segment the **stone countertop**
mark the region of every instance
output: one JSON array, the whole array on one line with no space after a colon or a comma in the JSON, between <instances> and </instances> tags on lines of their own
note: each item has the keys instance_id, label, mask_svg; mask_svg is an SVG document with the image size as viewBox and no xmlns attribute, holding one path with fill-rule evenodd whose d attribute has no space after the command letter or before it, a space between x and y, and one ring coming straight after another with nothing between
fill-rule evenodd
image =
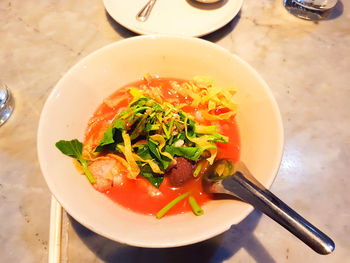
<instances>
[{"instance_id":1,"label":"stone countertop","mask_svg":"<svg viewBox=\"0 0 350 263\"><path fill-rule=\"evenodd\" d=\"M238 16L223 28L203 38L221 45L250 63L262 76L270 86L281 110L285 133L285 149L280 171L272 187L274 193L334 239L336 246L335 252L327 256L318 255L266 216L254 210L246 219L220 236L198 244L179 248L161 249L134 248L110 241L90 231L64 213L63 220L62 247L62 262L267 262L346 262L350 260L350 176L348 167L350 158L350 4L346 1L338 2L334 15L328 20L316 23L302 20L290 15L284 8L280 0L266 0L258 1L246 0ZM56 83L69 68L89 53L109 43L136 35L117 24L106 12L101 0L56 1L52 0L0 1L0 77L14 93L16 108L14 114L0 130L0 262L47 262L48 254L50 194L39 167L36 148L36 135L40 113L46 98Z\"/></svg>"}]
</instances>

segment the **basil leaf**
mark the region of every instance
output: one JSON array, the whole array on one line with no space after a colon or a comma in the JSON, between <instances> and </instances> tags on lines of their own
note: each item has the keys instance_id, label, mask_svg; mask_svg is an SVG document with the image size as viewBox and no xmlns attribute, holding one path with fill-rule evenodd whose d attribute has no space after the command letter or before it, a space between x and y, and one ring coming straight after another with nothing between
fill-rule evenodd
<instances>
[{"instance_id":1,"label":"basil leaf","mask_svg":"<svg viewBox=\"0 0 350 263\"><path fill-rule=\"evenodd\" d=\"M75 158L81 164L85 174L91 183L95 183L96 181L92 175L88 168L89 161L83 158L82 155L83 144L76 139L69 141L61 140L59 141L55 144L58 149L64 154L71 157Z\"/></svg>"}]
</instances>

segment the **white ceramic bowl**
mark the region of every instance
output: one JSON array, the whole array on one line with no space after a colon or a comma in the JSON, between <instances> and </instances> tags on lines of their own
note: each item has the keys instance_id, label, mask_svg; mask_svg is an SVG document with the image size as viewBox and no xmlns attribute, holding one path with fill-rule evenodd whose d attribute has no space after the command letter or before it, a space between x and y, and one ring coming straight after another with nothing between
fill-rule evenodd
<instances>
[{"instance_id":1,"label":"white ceramic bowl","mask_svg":"<svg viewBox=\"0 0 350 263\"><path fill-rule=\"evenodd\" d=\"M53 89L44 106L40 120L38 134L38 154L42 172L51 191L67 212L80 223L99 234L119 242L142 247L172 247L190 244L205 240L228 230L231 225L239 223L243 219L253 210L251 206L242 202L230 200L211 201L204 206L204 216L196 217L191 213L165 217L159 220L152 216L143 215L132 212L111 201L104 195L96 191L89 183L85 176L79 175L73 166L71 159L63 155L56 149L55 144L58 140L76 138L83 140L84 132L89 118L104 98L123 85L139 79L146 73L167 77L190 79L197 75L211 76L217 84L224 87L234 85L238 90L236 100L239 106L237 118L241 136L241 158L260 181L267 187L271 185L278 171L283 151L283 129L278 107L267 85L254 69L241 59L215 44L200 39L180 37L160 36L142 36L127 39L109 45L98 50L85 58L69 70Z\"/></svg>"}]
</instances>

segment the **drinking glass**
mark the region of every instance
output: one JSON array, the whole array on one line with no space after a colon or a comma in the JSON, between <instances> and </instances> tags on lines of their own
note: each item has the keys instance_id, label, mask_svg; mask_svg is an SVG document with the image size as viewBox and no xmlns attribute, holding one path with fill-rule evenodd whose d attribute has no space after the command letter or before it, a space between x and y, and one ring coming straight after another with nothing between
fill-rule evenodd
<instances>
[{"instance_id":1,"label":"drinking glass","mask_svg":"<svg viewBox=\"0 0 350 263\"><path fill-rule=\"evenodd\" d=\"M4 124L6 121L11 115L14 109L14 100L12 95L10 91L4 83L0 81L0 126Z\"/></svg>"},{"instance_id":2,"label":"drinking glass","mask_svg":"<svg viewBox=\"0 0 350 263\"><path fill-rule=\"evenodd\" d=\"M329 16L333 8L336 4L338 0L284 0L284 5L287 10L291 13L296 16L307 20L311 20L315 21L325 19Z\"/></svg>"}]
</instances>

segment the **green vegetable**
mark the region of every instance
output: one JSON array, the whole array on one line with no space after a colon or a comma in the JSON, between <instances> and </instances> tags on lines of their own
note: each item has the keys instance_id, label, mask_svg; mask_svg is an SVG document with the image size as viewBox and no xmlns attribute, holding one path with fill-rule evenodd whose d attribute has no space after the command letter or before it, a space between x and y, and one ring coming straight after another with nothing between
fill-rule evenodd
<instances>
[{"instance_id":1,"label":"green vegetable","mask_svg":"<svg viewBox=\"0 0 350 263\"><path fill-rule=\"evenodd\" d=\"M173 130L174 120L174 118L172 118L170 122L170 123L167 136L168 140L171 136L171 134Z\"/></svg>"},{"instance_id":2,"label":"green vegetable","mask_svg":"<svg viewBox=\"0 0 350 263\"><path fill-rule=\"evenodd\" d=\"M143 159L149 160L153 159L152 158L151 152L148 145L146 144L147 145L140 146L137 152L137 155Z\"/></svg>"},{"instance_id":3,"label":"green vegetable","mask_svg":"<svg viewBox=\"0 0 350 263\"><path fill-rule=\"evenodd\" d=\"M140 174L146 179L154 186L158 189L160 185L163 181L164 174L160 174L154 173L149 165L138 161L137 163L140 169ZM156 160L153 158L155 158L153 153L150 149L149 145L154 145L154 143L149 142L149 144L146 144L139 147L137 153L138 156L145 160ZM170 160L163 160L167 157L164 157L164 159L161 159L161 163L158 163L160 167L165 169L169 166ZM158 154L159 158L161 158L160 154L159 156ZM165 166L166 168L163 167Z\"/></svg>"},{"instance_id":4,"label":"green vegetable","mask_svg":"<svg viewBox=\"0 0 350 263\"><path fill-rule=\"evenodd\" d=\"M60 140L60 141L56 143L56 147L64 154L74 158L81 164L84 171L88 179L91 183L95 183L96 181L92 175L88 168L89 161L82 158L82 154L83 144L76 139L70 141Z\"/></svg>"},{"instance_id":5,"label":"green vegetable","mask_svg":"<svg viewBox=\"0 0 350 263\"><path fill-rule=\"evenodd\" d=\"M145 128L148 115L146 113L137 124L133 130L133 131L130 136L130 139L133 140L134 140L145 133Z\"/></svg>"},{"instance_id":6,"label":"green vegetable","mask_svg":"<svg viewBox=\"0 0 350 263\"><path fill-rule=\"evenodd\" d=\"M168 166L171 160L164 156L159 153L156 143L149 139L148 139L146 145L140 146L137 152L137 155L143 159L146 160L152 160L156 162L162 171L164 171ZM139 164L140 170L141 168Z\"/></svg>"},{"instance_id":7,"label":"green vegetable","mask_svg":"<svg viewBox=\"0 0 350 263\"><path fill-rule=\"evenodd\" d=\"M157 218L159 219L165 215L171 208L181 201L189 195L189 192L188 192L179 196L170 202L161 209L156 215Z\"/></svg>"},{"instance_id":8,"label":"green vegetable","mask_svg":"<svg viewBox=\"0 0 350 263\"><path fill-rule=\"evenodd\" d=\"M218 142L227 143L229 139L227 136L224 136L218 133L210 135L209 136L209 141L214 142Z\"/></svg>"},{"instance_id":9,"label":"green vegetable","mask_svg":"<svg viewBox=\"0 0 350 263\"><path fill-rule=\"evenodd\" d=\"M196 161L200 158L204 149L200 147L187 147L185 146L177 147L173 145L171 146L167 146L165 147L165 151L169 152L172 156L180 156L191 160Z\"/></svg>"},{"instance_id":10,"label":"green vegetable","mask_svg":"<svg viewBox=\"0 0 350 263\"><path fill-rule=\"evenodd\" d=\"M130 94L135 98L143 96L143 95L139 90L135 88L131 88L130 90Z\"/></svg>"},{"instance_id":11,"label":"green vegetable","mask_svg":"<svg viewBox=\"0 0 350 263\"><path fill-rule=\"evenodd\" d=\"M203 215L204 212L200 206L199 206L194 197L190 196L189 197L189 203L194 213L194 214L198 216Z\"/></svg>"},{"instance_id":12,"label":"green vegetable","mask_svg":"<svg viewBox=\"0 0 350 263\"><path fill-rule=\"evenodd\" d=\"M218 133L218 129L217 126L212 126L198 125L198 123L195 127L195 132L198 134L213 134Z\"/></svg>"},{"instance_id":13,"label":"green vegetable","mask_svg":"<svg viewBox=\"0 0 350 263\"><path fill-rule=\"evenodd\" d=\"M201 171L201 166L202 168L201 161L197 166L193 174L194 177L197 177L198 176L200 171Z\"/></svg>"},{"instance_id":14,"label":"green vegetable","mask_svg":"<svg viewBox=\"0 0 350 263\"><path fill-rule=\"evenodd\" d=\"M159 187L163 181L164 177L162 174L157 174L153 172L151 168L148 164L142 165L141 161L136 163L139 165L140 170L140 174L154 186L157 188L159 188Z\"/></svg>"},{"instance_id":15,"label":"green vegetable","mask_svg":"<svg viewBox=\"0 0 350 263\"><path fill-rule=\"evenodd\" d=\"M159 152L157 147L157 143L150 139L148 139L147 142L149 149L154 155L158 160L161 160L161 156Z\"/></svg>"},{"instance_id":16,"label":"green vegetable","mask_svg":"<svg viewBox=\"0 0 350 263\"><path fill-rule=\"evenodd\" d=\"M126 124L125 120L121 119L114 119L111 125L106 131L104 134L104 136L97 147L96 146L95 152L100 152L103 150L108 150L112 151L116 149L118 149L115 144L122 142L123 140L121 135L123 130L126 128Z\"/></svg>"},{"instance_id":17,"label":"green vegetable","mask_svg":"<svg viewBox=\"0 0 350 263\"><path fill-rule=\"evenodd\" d=\"M165 124L163 122L162 127L164 132L166 136L167 139L168 137L168 130Z\"/></svg>"},{"instance_id":18,"label":"green vegetable","mask_svg":"<svg viewBox=\"0 0 350 263\"><path fill-rule=\"evenodd\" d=\"M146 127L147 131L154 131L159 130L160 126L160 124L155 124L147 123Z\"/></svg>"}]
</instances>

